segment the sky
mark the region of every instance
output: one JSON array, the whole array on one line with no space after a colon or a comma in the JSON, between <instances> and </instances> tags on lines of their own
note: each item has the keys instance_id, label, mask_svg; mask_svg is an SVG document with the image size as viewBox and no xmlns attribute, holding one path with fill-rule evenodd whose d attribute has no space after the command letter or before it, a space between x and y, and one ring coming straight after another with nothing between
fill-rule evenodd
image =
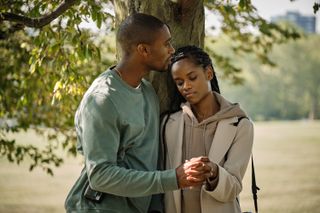
<instances>
[{"instance_id":1,"label":"sky","mask_svg":"<svg viewBox=\"0 0 320 213\"><path fill-rule=\"evenodd\" d=\"M284 15L288 11L298 11L301 15L316 16L316 30L319 34L320 30L320 9L315 15L313 12L313 6L315 2L316 2L320 3L320 0L296 0L292 2L289 0L251 0L252 4L257 8L259 14L264 18L269 21L270 21L272 16ZM210 14L206 14L207 17L206 22L206 29L212 23L214 18Z\"/></svg>"},{"instance_id":2,"label":"sky","mask_svg":"<svg viewBox=\"0 0 320 213\"><path fill-rule=\"evenodd\" d=\"M292 2L289 0L251 0L252 4L257 8L259 14L263 17L268 20L270 20L271 16L283 15L288 11L297 11L301 13L299 14L311 16L316 16L316 23L317 27L316 28L318 33L320 30L320 11L318 11L315 15L313 12L313 6L315 2L316 2L320 3L320 1L318 0L296 0Z\"/></svg>"},{"instance_id":3,"label":"sky","mask_svg":"<svg viewBox=\"0 0 320 213\"><path fill-rule=\"evenodd\" d=\"M260 15L269 20L271 16L286 14L286 11L298 11L303 15L314 15L313 12L313 5L316 0L296 0L292 2L289 0L251 0L252 4L256 7ZM316 15L318 20L320 18L319 11Z\"/></svg>"}]
</instances>

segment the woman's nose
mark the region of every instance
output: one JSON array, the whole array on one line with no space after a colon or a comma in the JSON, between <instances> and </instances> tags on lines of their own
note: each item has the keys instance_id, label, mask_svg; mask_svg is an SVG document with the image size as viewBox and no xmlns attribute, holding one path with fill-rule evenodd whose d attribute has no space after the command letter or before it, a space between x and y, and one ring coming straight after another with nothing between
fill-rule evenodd
<instances>
[{"instance_id":1,"label":"woman's nose","mask_svg":"<svg viewBox=\"0 0 320 213\"><path fill-rule=\"evenodd\" d=\"M192 87L191 86L190 82L186 81L185 80L183 87L184 90L188 90Z\"/></svg>"}]
</instances>

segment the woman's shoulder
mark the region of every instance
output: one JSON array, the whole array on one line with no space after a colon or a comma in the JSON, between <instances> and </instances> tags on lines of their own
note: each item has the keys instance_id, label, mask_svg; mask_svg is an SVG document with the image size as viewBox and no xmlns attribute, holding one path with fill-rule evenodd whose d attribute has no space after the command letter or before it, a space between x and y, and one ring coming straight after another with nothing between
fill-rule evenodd
<instances>
[{"instance_id":1,"label":"woman's shoulder","mask_svg":"<svg viewBox=\"0 0 320 213\"><path fill-rule=\"evenodd\" d=\"M168 118L166 117L169 116L169 121L174 121L179 120L180 117L181 119L182 114L182 110L180 110L174 113L172 113L170 114L165 117Z\"/></svg>"},{"instance_id":2,"label":"woman's shoulder","mask_svg":"<svg viewBox=\"0 0 320 213\"><path fill-rule=\"evenodd\" d=\"M253 129L254 125L252 121L249 117L245 116L234 116L236 117L232 117L220 120L219 123L222 125L230 125L242 131L242 130L249 129Z\"/></svg>"},{"instance_id":3,"label":"woman's shoulder","mask_svg":"<svg viewBox=\"0 0 320 213\"><path fill-rule=\"evenodd\" d=\"M169 114L164 115L162 119L162 125L166 124L165 125L167 126L175 123L180 121L182 119L180 119L182 115L182 110Z\"/></svg>"},{"instance_id":4,"label":"woman's shoulder","mask_svg":"<svg viewBox=\"0 0 320 213\"><path fill-rule=\"evenodd\" d=\"M254 125L252 121L249 117L239 117L237 122L232 125L236 126L238 129L238 131L251 132L253 134L254 129Z\"/></svg>"}]
</instances>

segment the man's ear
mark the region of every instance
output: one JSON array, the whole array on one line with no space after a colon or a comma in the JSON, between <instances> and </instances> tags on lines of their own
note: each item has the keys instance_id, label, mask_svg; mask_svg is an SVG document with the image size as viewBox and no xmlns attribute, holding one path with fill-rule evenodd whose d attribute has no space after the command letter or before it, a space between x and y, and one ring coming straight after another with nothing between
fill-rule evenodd
<instances>
[{"instance_id":1,"label":"man's ear","mask_svg":"<svg viewBox=\"0 0 320 213\"><path fill-rule=\"evenodd\" d=\"M148 45L144 44L140 43L142 44L138 44L137 47L137 51L141 56L146 57L149 55L150 51Z\"/></svg>"}]
</instances>

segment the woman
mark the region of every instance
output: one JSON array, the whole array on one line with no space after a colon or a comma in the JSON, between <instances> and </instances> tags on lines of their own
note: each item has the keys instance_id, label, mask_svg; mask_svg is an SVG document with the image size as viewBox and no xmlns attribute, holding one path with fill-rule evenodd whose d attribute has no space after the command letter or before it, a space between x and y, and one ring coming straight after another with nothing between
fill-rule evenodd
<instances>
[{"instance_id":1,"label":"woman","mask_svg":"<svg viewBox=\"0 0 320 213\"><path fill-rule=\"evenodd\" d=\"M168 114L164 119L162 126L163 140L167 150L166 159L166 169L175 168L185 161L200 156L204 159L210 159L203 165L211 167L211 175L202 186L174 191L165 194L165 207L167 213L207 213L211 212L220 213L226 213L241 212L240 206L237 198L242 189L242 179L245 173L251 153L253 141L253 125L239 105L230 103L220 93L217 80L210 57L200 48L193 46L186 46L177 50L173 57L170 69L172 79L176 86L173 99L174 101Z\"/></svg>"}]
</instances>

